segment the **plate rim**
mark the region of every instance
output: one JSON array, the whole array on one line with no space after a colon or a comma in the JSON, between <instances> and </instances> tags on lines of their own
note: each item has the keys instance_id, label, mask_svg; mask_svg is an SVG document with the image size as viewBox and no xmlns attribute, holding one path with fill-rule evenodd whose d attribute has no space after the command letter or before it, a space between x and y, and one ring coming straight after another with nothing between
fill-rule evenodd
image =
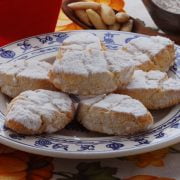
<instances>
[{"instance_id":1,"label":"plate rim","mask_svg":"<svg viewBox=\"0 0 180 180\"><path fill-rule=\"evenodd\" d=\"M152 151L167 147L178 143L180 142L180 136L173 137L169 138L160 143L158 142L153 144L146 145L139 147L126 150L115 151L111 150L113 151L95 152L90 152L84 151L78 152L80 151L75 152L63 151L54 151L36 147L37 148L29 146L20 144L18 142L9 140L8 138L8 140L1 136L0 139L2 144L3 144L12 148L30 153L42 155L59 158L74 159L101 159L121 157L127 156L136 155Z\"/></svg>"}]
</instances>

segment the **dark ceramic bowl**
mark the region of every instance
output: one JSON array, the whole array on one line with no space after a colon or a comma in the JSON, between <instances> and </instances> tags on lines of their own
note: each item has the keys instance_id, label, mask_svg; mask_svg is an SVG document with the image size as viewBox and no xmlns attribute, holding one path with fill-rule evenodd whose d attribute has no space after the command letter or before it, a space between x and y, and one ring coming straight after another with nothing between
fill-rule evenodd
<instances>
[{"instance_id":1,"label":"dark ceramic bowl","mask_svg":"<svg viewBox=\"0 0 180 180\"><path fill-rule=\"evenodd\" d=\"M175 34L180 35L180 14L173 13L168 11L161 8L157 5L151 0L142 0L144 4L149 12L152 18L158 27L165 32L171 33Z\"/></svg>"}]
</instances>

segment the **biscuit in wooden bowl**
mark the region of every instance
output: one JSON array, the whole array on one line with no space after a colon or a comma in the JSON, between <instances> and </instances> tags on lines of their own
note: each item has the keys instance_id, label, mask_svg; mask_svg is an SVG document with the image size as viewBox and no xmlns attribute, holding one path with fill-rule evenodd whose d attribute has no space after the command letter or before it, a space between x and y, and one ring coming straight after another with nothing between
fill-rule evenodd
<instances>
[{"instance_id":1,"label":"biscuit in wooden bowl","mask_svg":"<svg viewBox=\"0 0 180 180\"><path fill-rule=\"evenodd\" d=\"M147 130L153 123L153 118L149 111L145 108L143 104L137 100L133 99L130 97L126 95L112 94L108 94L110 95L103 95L88 99L82 100L79 105L78 110L77 116L78 120L83 126L89 130L112 135L129 135L142 131Z\"/></svg>"},{"instance_id":2,"label":"biscuit in wooden bowl","mask_svg":"<svg viewBox=\"0 0 180 180\"><path fill-rule=\"evenodd\" d=\"M179 79L168 78L167 74L163 72L157 71L153 71L145 72L141 70L136 70L134 73L132 80L127 86L120 89L117 92L121 94L125 94L130 96L140 101L149 109L160 109L169 107L177 104L180 103L180 83Z\"/></svg>"},{"instance_id":3,"label":"biscuit in wooden bowl","mask_svg":"<svg viewBox=\"0 0 180 180\"><path fill-rule=\"evenodd\" d=\"M48 77L48 72L52 65L46 62L34 61L36 60L30 61L26 60L22 60L20 61L13 61L3 64L0 65L0 82L1 92L13 98L20 94L22 92L28 90L42 89L53 90L57 90L49 80Z\"/></svg>"},{"instance_id":4,"label":"biscuit in wooden bowl","mask_svg":"<svg viewBox=\"0 0 180 180\"><path fill-rule=\"evenodd\" d=\"M72 121L75 112L75 108L72 101L69 96L64 93L40 89L40 90L22 92L21 94L12 100L8 106L7 110L7 114L5 120L5 126L16 132L21 134L30 135L46 133L52 133L60 130L65 127L68 123Z\"/></svg>"}]
</instances>

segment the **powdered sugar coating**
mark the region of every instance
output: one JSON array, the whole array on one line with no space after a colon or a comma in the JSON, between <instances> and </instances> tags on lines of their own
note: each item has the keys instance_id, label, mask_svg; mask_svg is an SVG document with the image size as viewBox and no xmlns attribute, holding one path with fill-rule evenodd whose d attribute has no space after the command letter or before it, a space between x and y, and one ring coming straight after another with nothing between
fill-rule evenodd
<instances>
[{"instance_id":1,"label":"powdered sugar coating","mask_svg":"<svg viewBox=\"0 0 180 180\"><path fill-rule=\"evenodd\" d=\"M67 51L69 51L70 52L75 50L76 51L90 50L91 49L101 50L102 48L100 39L96 36L90 33L86 32L80 32L77 34L71 35L71 36L65 39L60 47L59 52L58 50L57 58L60 58L63 53Z\"/></svg>"},{"instance_id":2,"label":"powdered sugar coating","mask_svg":"<svg viewBox=\"0 0 180 180\"><path fill-rule=\"evenodd\" d=\"M145 72L141 70L136 70L134 73L132 80L125 88L128 89L154 89L169 90L173 89L174 90L180 90L180 81L176 80L178 79L168 78L167 73L166 73L159 71L153 71Z\"/></svg>"},{"instance_id":3,"label":"powdered sugar coating","mask_svg":"<svg viewBox=\"0 0 180 180\"><path fill-rule=\"evenodd\" d=\"M95 50L91 50L87 51L76 51L68 52L64 53L62 58L60 61L56 61L56 63L53 67L55 72L60 73L61 71L65 73L71 73L82 74L88 76L93 73L99 73L120 71L123 68L132 66L132 61L127 59L119 59L119 58L118 54L114 54L114 52L110 52Z\"/></svg>"},{"instance_id":4,"label":"powdered sugar coating","mask_svg":"<svg viewBox=\"0 0 180 180\"><path fill-rule=\"evenodd\" d=\"M23 76L35 78L40 79L48 79L48 75L47 77L48 72L51 67L51 64L45 62L33 60L32 61L22 60L20 61L11 61L7 63L3 64L1 64L0 68L0 72L3 73L7 73L8 75L12 75L14 76L14 82L18 81L16 80L15 79L19 76Z\"/></svg>"},{"instance_id":5,"label":"powdered sugar coating","mask_svg":"<svg viewBox=\"0 0 180 180\"><path fill-rule=\"evenodd\" d=\"M121 86L129 82L134 71L134 66L130 60L124 59L120 59L114 52L108 51L102 51L94 49L86 50L79 51L75 50L71 51L67 51L62 54L60 59L56 59L52 69L49 74L51 82L58 88L65 92L81 95L97 95L112 92Z\"/></svg>"},{"instance_id":6,"label":"powdered sugar coating","mask_svg":"<svg viewBox=\"0 0 180 180\"><path fill-rule=\"evenodd\" d=\"M92 106L98 108L106 109L107 111L122 112L132 114L136 116L136 117L146 115L148 111L147 110L143 105L142 103L141 103L137 100L133 99L129 96L125 95L113 94L106 95L104 95L89 99L86 100L82 100L81 103L84 104Z\"/></svg>"},{"instance_id":7,"label":"powdered sugar coating","mask_svg":"<svg viewBox=\"0 0 180 180\"><path fill-rule=\"evenodd\" d=\"M167 47L165 46L170 46L175 44L172 41L167 38L162 37L158 36L155 36L151 37L141 37L134 39L128 43L125 47L129 50L135 51L136 48L136 51L139 51L148 55L149 56L155 56L161 51Z\"/></svg>"},{"instance_id":8,"label":"powdered sugar coating","mask_svg":"<svg viewBox=\"0 0 180 180\"><path fill-rule=\"evenodd\" d=\"M44 132L49 133L55 132L61 129L72 120L74 113L73 105L71 100L68 95L67 95L63 93L45 90L37 90L33 91L26 91L22 93L14 99L10 103L8 107L8 112L6 118L6 124L9 128L8 123L12 121L19 124L23 126L30 131L31 131L31 134L39 134ZM16 127L10 127L11 128L16 131Z\"/></svg>"},{"instance_id":9,"label":"powdered sugar coating","mask_svg":"<svg viewBox=\"0 0 180 180\"><path fill-rule=\"evenodd\" d=\"M179 93L179 97L180 95L180 81L176 79L170 78L168 79L167 80L163 82L162 87L164 90L172 90L177 91L178 89Z\"/></svg>"},{"instance_id":10,"label":"powdered sugar coating","mask_svg":"<svg viewBox=\"0 0 180 180\"><path fill-rule=\"evenodd\" d=\"M167 74L163 72L157 71L153 71L145 72L141 70L136 70L134 73L132 80L127 86L119 89L117 93L128 95L140 101L149 109L155 109L153 110L166 108L180 103L180 82L178 79L168 78Z\"/></svg>"},{"instance_id":11,"label":"powdered sugar coating","mask_svg":"<svg viewBox=\"0 0 180 180\"><path fill-rule=\"evenodd\" d=\"M52 65L46 62L42 62L34 60L30 61L26 60L22 60L20 61L11 61L7 63L1 64L0 69L0 74L1 78L0 79L0 83L1 91L7 95L11 97L15 97L16 96L20 93L26 90L33 90L42 88L43 89L55 90L55 88L49 81L48 76L48 72L52 66Z\"/></svg>"},{"instance_id":12,"label":"powdered sugar coating","mask_svg":"<svg viewBox=\"0 0 180 180\"><path fill-rule=\"evenodd\" d=\"M158 36L153 36L151 37L140 37L133 39L129 42L121 47L119 51L122 54L126 54L126 56L133 60L135 66L139 69L141 69L145 71L154 70L168 71L170 67L173 63L175 59L175 50L174 43L170 40L167 38L162 37Z\"/></svg>"},{"instance_id":13,"label":"powdered sugar coating","mask_svg":"<svg viewBox=\"0 0 180 180\"><path fill-rule=\"evenodd\" d=\"M91 34L83 33L73 35L67 38L64 43L60 48L57 58L49 75L51 81L55 86L57 88L65 92L74 94L79 95L97 95L112 92L125 85L130 81L134 68L141 69L147 71L154 69L156 69L164 71L168 70L173 61L174 51L174 46L173 42L166 38L158 37L140 37L132 40L117 51L104 50L101 48L100 40L95 36ZM98 47L89 45L94 42ZM74 44L75 46L79 46L82 48L74 48ZM70 46L73 45L73 48Z\"/></svg>"},{"instance_id":14,"label":"powdered sugar coating","mask_svg":"<svg viewBox=\"0 0 180 180\"><path fill-rule=\"evenodd\" d=\"M143 53L140 51L132 47L128 47L127 52L124 48L123 46L122 48L120 48L116 54L116 57L120 59L126 59L127 61L131 61L131 63L135 66L139 66L143 64L148 63L150 61L151 61L148 55Z\"/></svg>"},{"instance_id":15,"label":"powdered sugar coating","mask_svg":"<svg viewBox=\"0 0 180 180\"><path fill-rule=\"evenodd\" d=\"M145 107L138 101L130 97L125 95L114 94L110 94L108 95L104 95L89 99L83 100L80 103L78 109L77 117L80 123L85 127L90 130L103 133L119 135L127 135L135 133L144 130L148 128L152 125L153 121L153 119L151 115Z\"/></svg>"},{"instance_id":16,"label":"powdered sugar coating","mask_svg":"<svg viewBox=\"0 0 180 180\"><path fill-rule=\"evenodd\" d=\"M132 80L125 88L128 89L140 89L138 88L146 89L150 89L159 88L162 81L166 80L168 78L166 73L158 71L153 71L145 72L141 70L136 70L134 73Z\"/></svg>"}]
</instances>

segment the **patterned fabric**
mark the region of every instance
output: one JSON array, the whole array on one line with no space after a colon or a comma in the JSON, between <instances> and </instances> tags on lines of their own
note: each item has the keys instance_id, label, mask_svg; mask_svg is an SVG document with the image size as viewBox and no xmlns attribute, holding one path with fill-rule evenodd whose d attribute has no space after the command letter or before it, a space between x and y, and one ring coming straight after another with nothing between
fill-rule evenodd
<instances>
[{"instance_id":1,"label":"patterned fabric","mask_svg":"<svg viewBox=\"0 0 180 180\"><path fill-rule=\"evenodd\" d=\"M0 145L0 179L4 180L8 179L9 180L29 179L30 180L50 180L48 179L57 180L85 180L83 179L92 180L180 180L180 174L178 170L180 169L180 145L178 145L171 147L139 155L120 158L109 159L103 160L73 160L59 159L40 156L26 153L14 150L10 148Z\"/></svg>"}]
</instances>

